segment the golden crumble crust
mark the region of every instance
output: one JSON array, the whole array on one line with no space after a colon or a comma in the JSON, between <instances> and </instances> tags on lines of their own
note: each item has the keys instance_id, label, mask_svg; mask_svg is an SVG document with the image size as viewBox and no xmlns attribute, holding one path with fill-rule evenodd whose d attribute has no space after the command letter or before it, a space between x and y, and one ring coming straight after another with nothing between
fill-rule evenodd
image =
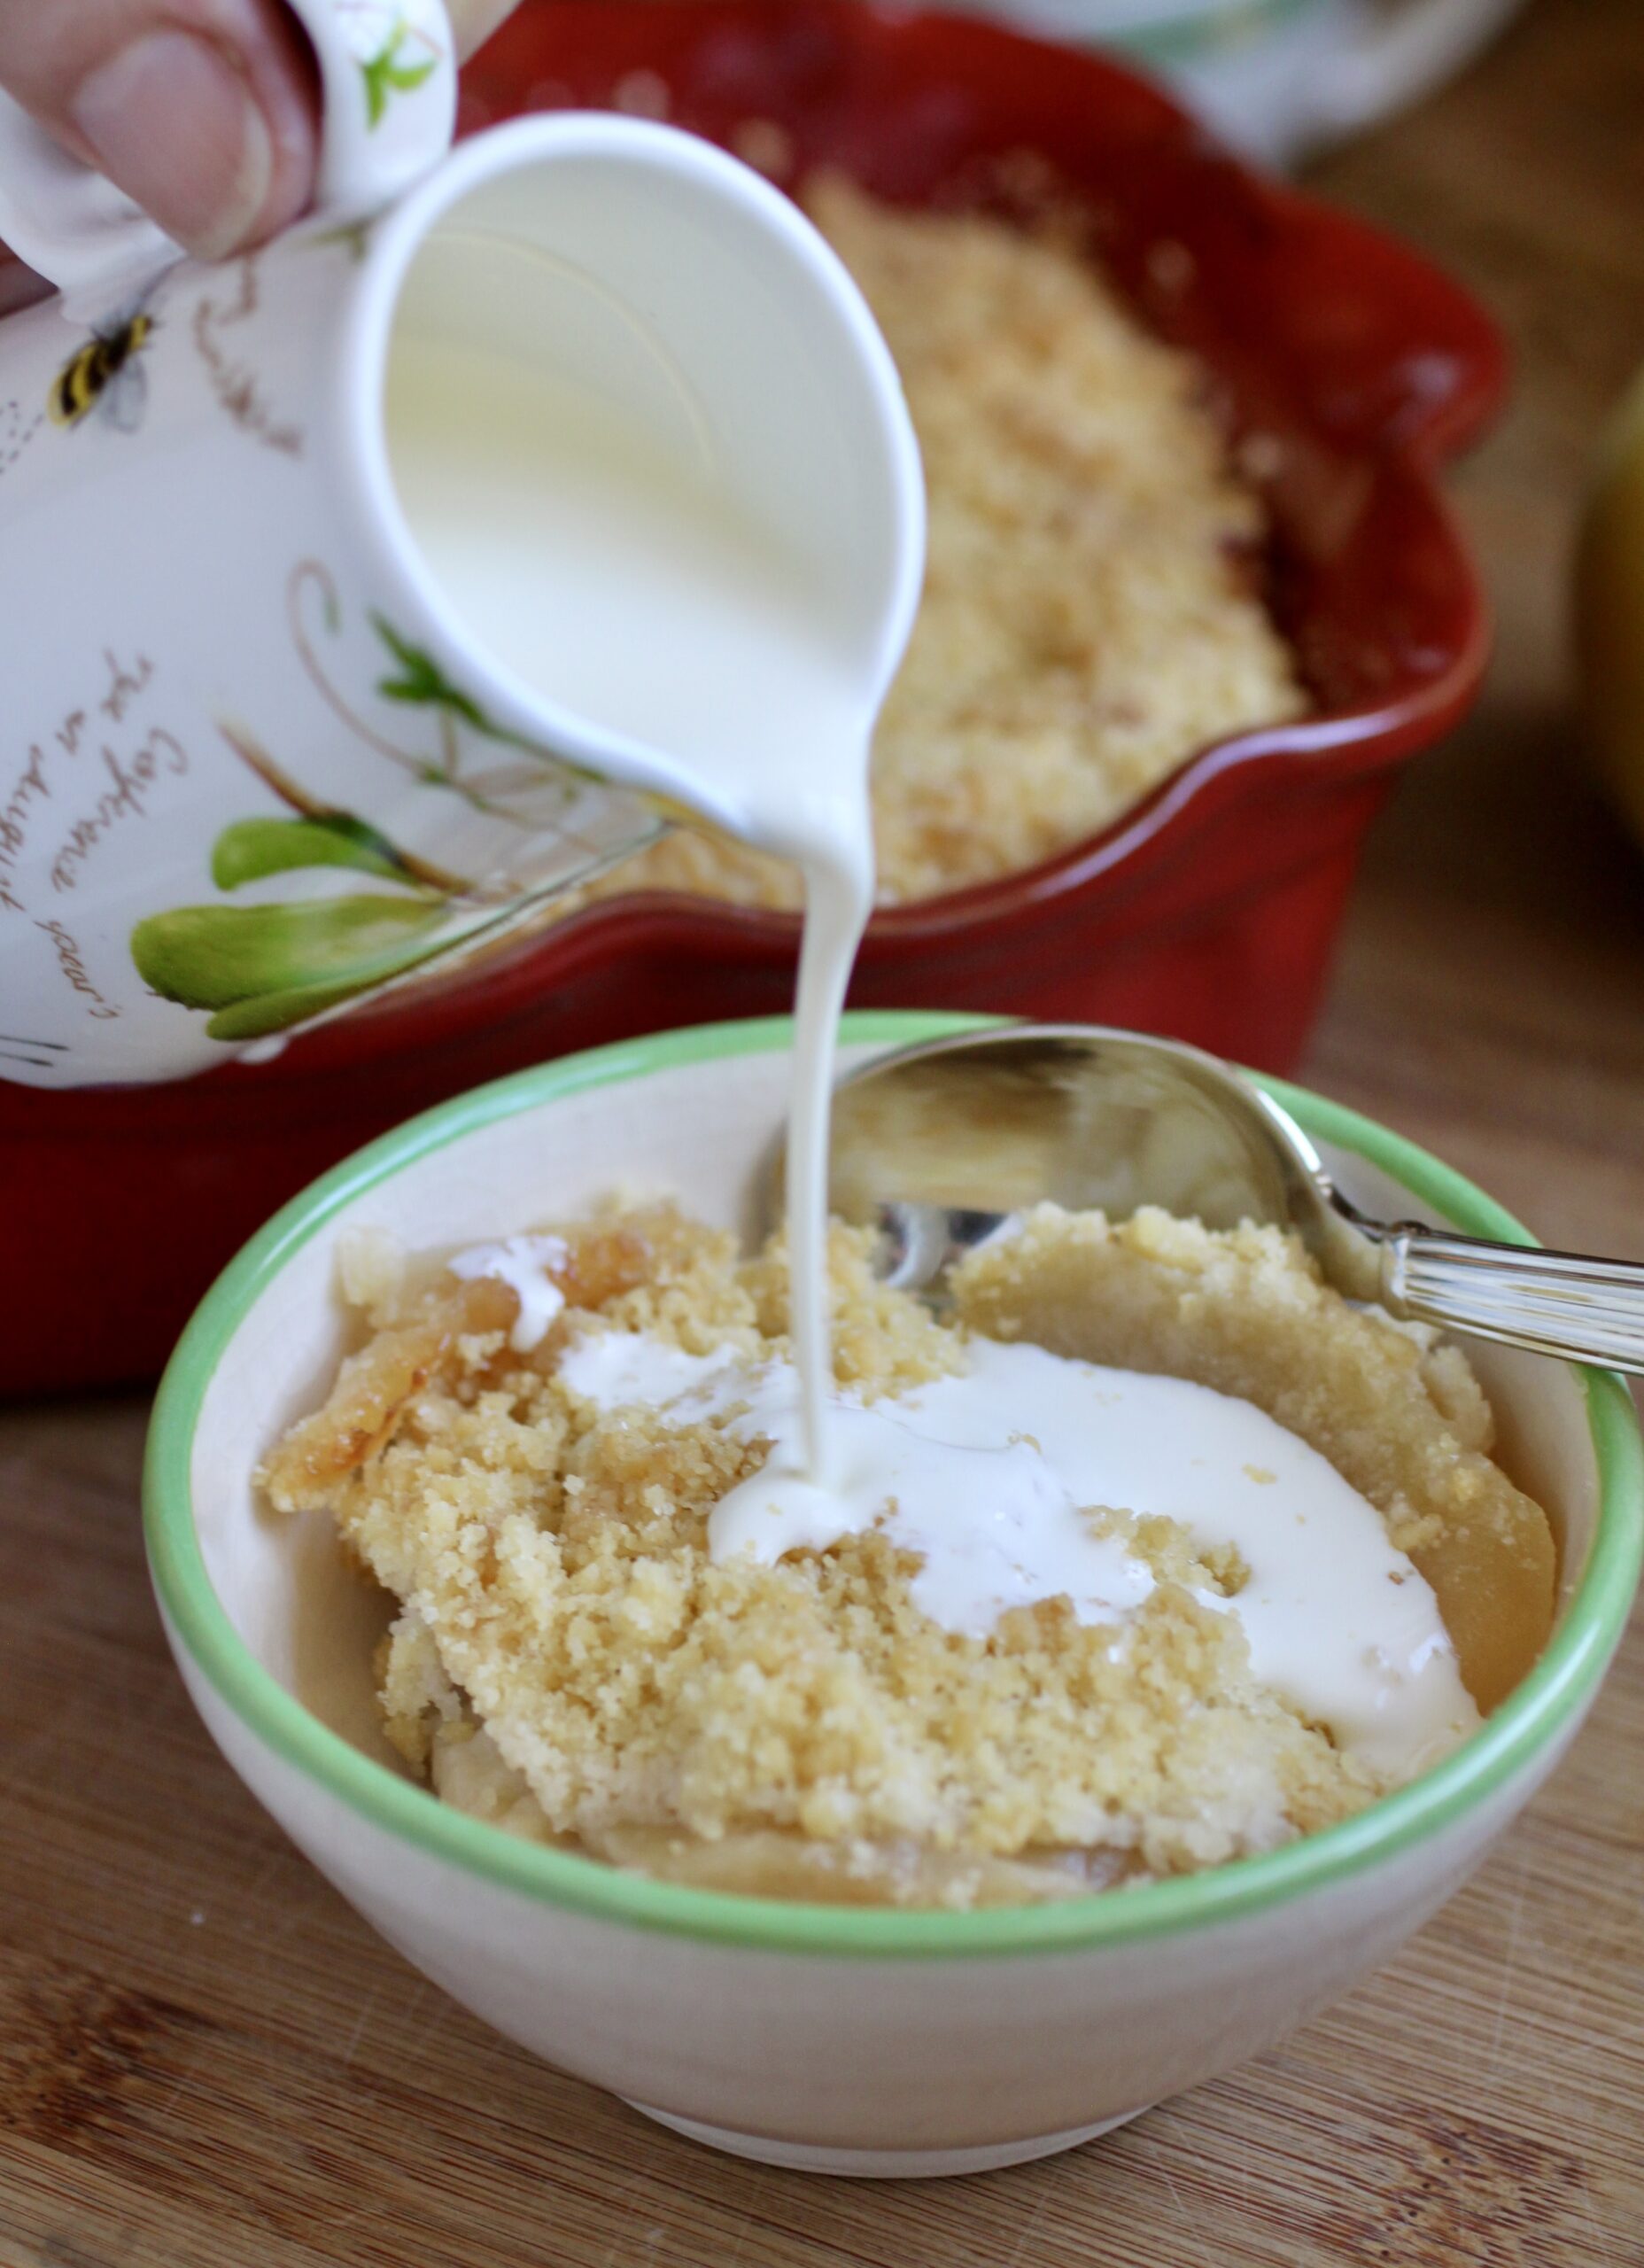
<instances>
[{"instance_id":1,"label":"golden crumble crust","mask_svg":"<svg viewBox=\"0 0 1644 2268\"><path fill-rule=\"evenodd\" d=\"M1007 1614L986 1639L949 1633L919 1612L908 1586L919 1563L872 1531L767 1566L709 1558L708 1514L765 1454L711 1422L679 1428L645 1410L597 1410L557 1375L563 1348L587 1331L638 1331L698 1355L727 1346L752 1360L786 1353L787 1276L780 1244L743 1264L730 1238L656 1207L563 1229L565 1311L528 1358L507 1349L514 1293L431 1270L350 1262L377 1327L342 1371L331 1401L273 1453L264 1479L277 1508L329 1506L348 1546L400 1604L377 1668L389 1737L452 1800L503 1827L675 1878L814 1897L959 1905L1071 1894L1114 1880L1189 1871L1284 1841L1359 1810L1383 1784L1252 1677L1242 1628L1193 1593L1235 1594L1245 1572L1233 1552L1198 1552L1179 1525L1114 1508L1093 1515L1151 1565L1157 1586L1123 1627L1080 1625L1065 1599ZM1489 1412L1462 1360L1350 1309L1276 1231L1215 1234L1152 1214L1121 1226L1046 1208L958 1272L959 1326L1139 1369L1163 1369L1248 1397L1327 1454L1411 1542L1450 1619L1480 1567L1537 1603L1516 1627L1519 1674L1545 1635L1552 1568L1545 1520L1487 1460ZM872 1280L867 1236L834 1227L831 1247L840 1375L872 1399L951 1370L961 1340L911 1299ZM1479 1641L1463 1674L1495 1674L1501 1649Z\"/></svg>"}]
</instances>

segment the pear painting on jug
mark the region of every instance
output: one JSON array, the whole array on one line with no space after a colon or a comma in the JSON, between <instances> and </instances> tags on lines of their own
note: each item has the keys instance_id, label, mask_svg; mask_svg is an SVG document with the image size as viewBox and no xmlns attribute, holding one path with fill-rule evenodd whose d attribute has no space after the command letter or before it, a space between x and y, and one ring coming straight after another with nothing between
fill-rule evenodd
<instances>
[{"instance_id":1,"label":"pear painting on jug","mask_svg":"<svg viewBox=\"0 0 1644 2268\"><path fill-rule=\"evenodd\" d=\"M159 997L210 1014L207 1031L213 1039L237 1043L284 1030L415 967L439 949L451 897L417 877L402 854L353 814L337 810L302 818L251 819L225 828L213 851L213 878L225 892L288 871L349 869L404 884L402 894L356 893L337 897L285 899L255 906L193 905L143 919L132 932L132 958L140 975Z\"/></svg>"},{"instance_id":2,"label":"pear painting on jug","mask_svg":"<svg viewBox=\"0 0 1644 2268\"><path fill-rule=\"evenodd\" d=\"M457 945L470 945L517 908L518 881L458 874L403 848L375 824L303 786L241 721L218 718L222 739L285 810L229 822L211 850L211 882L237 903L192 903L143 917L131 930L131 959L143 983L159 998L206 1015L208 1037L232 1045L291 1029L405 978ZM499 723L425 651L375 610L368 617L381 648L382 672L372 688L377 703L416 716L432 733L418 746L358 709L328 666L322 642L345 626L336 580L321 562L303 561L287 585L290 631L306 674L344 729L422 788L457 796L469 809L520 831L539 859L547 836L562 845L556 882L609 864L611 847L575 827L579 796L594 776ZM260 896L252 888L279 875L305 877L296 895ZM331 893L348 874L392 887Z\"/></svg>"}]
</instances>

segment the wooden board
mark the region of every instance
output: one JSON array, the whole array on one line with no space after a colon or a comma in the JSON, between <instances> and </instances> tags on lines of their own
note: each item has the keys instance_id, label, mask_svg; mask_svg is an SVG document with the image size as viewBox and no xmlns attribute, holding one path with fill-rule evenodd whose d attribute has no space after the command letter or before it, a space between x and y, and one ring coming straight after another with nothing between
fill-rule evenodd
<instances>
[{"instance_id":1,"label":"wooden board","mask_svg":"<svg viewBox=\"0 0 1644 2268\"><path fill-rule=\"evenodd\" d=\"M407 1969L292 1852L210 1749L167 1658L144 1581L135 1511L143 1410L125 1402L0 1416L0 2268L1630 2268L1644 2260L1644 1636L1636 1635L1568 1765L1475 1883L1377 1980L1263 2061L1067 2159L951 2185L856 2186L763 2171L699 2151L496 2039ZM1421 239L1495 304L1520 344L1518 407L1462 480L1462 506L1492 567L1503 636L1488 696L1472 725L1415 775L1374 843L1309 1076L1437 1147L1499 1192L1548 1238L1644 1255L1644 868L1583 781L1564 680L1562 578L1575 494L1592 426L1644 349L1644 13L1630 0L1542 0L1489 62L1438 102L1318 170L1330 192Z\"/></svg>"}]
</instances>

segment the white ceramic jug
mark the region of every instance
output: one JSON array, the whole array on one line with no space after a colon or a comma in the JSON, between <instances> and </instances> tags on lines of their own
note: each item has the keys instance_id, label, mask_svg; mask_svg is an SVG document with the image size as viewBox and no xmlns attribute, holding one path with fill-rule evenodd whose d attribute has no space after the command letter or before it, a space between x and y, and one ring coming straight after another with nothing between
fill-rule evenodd
<instances>
[{"instance_id":1,"label":"white ceramic jug","mask_svg":"<svg viewBox=\"0 0 1644 2268\"><path fill-rule=\"evenodd\" d=\"M14 109L0 119L0 237L62 286L63 297L0 322L0 1076L45 1086L184 1076L473 948L654 835L682 802L734 831L746 818L667 737L592 699L569 705L500 662L429 562L398 488L383 408L407 316L626 410L791 549L867 728L899 660L918 599L923 513L917 453L890 358L848 276L797 210L747 169L699 140L632 120L583 113L525 120L450 150L455 73L439 0L300 0L322 72L325 149L318 211L268 248L216 268L192 263L104 183L60 154ZM639 633L626 670L648 666Z\"/></svg>"}]
</instances>

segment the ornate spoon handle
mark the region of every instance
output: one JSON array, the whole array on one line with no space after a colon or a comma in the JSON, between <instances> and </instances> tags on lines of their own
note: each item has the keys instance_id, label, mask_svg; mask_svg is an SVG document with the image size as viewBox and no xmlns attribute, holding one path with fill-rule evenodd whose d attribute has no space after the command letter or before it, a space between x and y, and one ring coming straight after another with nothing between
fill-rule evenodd
<instances>
[{"instance_id":1,"label":"ornate spoon handle","mask_svg":"<svg viewBox=\"0 0 1644 2268\"><path fill-rule=\"evenodd\" d=\"M1644 1263L1594 1258L1540 1249L1508 1247L1405 1224L1371 1232L1380 1247L1382 1299L1393 1314L1446 1325L1539 1353L1594 1362L1634 1374L1644 1374Z\"/></svg>"}]
</instances>

